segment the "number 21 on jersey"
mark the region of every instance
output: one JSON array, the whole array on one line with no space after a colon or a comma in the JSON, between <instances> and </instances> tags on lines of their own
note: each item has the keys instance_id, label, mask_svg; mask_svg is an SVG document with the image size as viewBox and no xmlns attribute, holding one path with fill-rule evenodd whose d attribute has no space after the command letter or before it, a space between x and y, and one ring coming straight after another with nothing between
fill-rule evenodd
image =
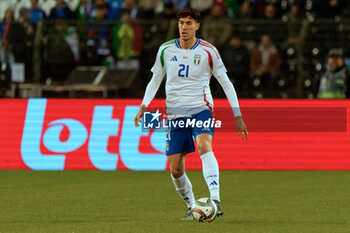
<instances>
[{"instance_id":1,"label":"number 21 on jersey","mask_svg":"<svg viewBox=\"0 0 350 233\"><path fill-rule=\"evenodd\" d=\"M179 64L179 69L178 76L180 77L184 77L188 78L189 70L189 65Z\"/></svg>"}]
</instances>

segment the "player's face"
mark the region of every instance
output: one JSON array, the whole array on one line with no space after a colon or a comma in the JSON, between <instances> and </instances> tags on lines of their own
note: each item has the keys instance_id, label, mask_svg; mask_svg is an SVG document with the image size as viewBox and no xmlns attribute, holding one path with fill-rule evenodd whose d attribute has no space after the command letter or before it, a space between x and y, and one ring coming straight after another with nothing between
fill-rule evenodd
<instances>
[{"instance_id":1,"label":"player's face","mask_svg":"<svg viewBox=\"0 0 350 233\"><path fill-rule=\"evenodd\" d=\"M189 16L185 18L180 18L178 22L178 25L180 37L181 39L186 40L193 39L195 36L196 31L199 29L200 24L190 17Z\"/></svg>"}]
</instances>

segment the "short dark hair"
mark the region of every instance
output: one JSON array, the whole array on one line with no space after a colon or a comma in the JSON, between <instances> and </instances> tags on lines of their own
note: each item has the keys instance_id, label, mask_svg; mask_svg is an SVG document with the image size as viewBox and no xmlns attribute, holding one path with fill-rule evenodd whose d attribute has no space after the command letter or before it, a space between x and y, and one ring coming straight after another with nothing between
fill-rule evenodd
<instances>
[{"instance_id":1,"label":"short dark hair","mask_svg":"<svg viewBox=\"0 0 350 233\"><path fill-rule=\"evenodd\" d=\"M197 22L201 21L200 20L200 12L198 10L191 8L187 7L181 10L177 13L177 17L178 19L183 18L189 17L194 19Z\"/></svg>"}]
</instances>

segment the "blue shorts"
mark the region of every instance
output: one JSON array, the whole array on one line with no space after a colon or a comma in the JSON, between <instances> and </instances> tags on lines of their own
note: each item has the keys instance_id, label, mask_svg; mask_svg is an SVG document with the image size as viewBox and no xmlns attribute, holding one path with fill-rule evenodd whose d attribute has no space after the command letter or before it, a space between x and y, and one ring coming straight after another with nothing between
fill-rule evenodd
<instances>
[{"instance_id":1,"label":"blue shorts","mask_svg":"<svg viewBox=\"0 0 350 233\"><path fill-rule=\"evenodd\" d=\"M172 120L172 127L167 128L166 143L166 155L170 155L184 152L188 153L195 152L194 140L198 135L203 133L207 133L213 136L214 132L214 128L211 124L207 127L201 127L194 123L194 127L188 126L190 127L179 127L178 123L182 121L186 122L195 120L196 122L199 121L205 122L206 121L212 121L212 115L209 110L205 110L188 117L180 118Z\"/></svg>"}]
</instances>

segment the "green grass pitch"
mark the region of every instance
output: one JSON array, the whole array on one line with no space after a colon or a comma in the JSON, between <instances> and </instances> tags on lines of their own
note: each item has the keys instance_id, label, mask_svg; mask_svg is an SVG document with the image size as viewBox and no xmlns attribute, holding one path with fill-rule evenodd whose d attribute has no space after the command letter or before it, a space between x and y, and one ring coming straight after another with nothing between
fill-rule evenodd
<instances>
[{"instance_id":1,"label":"green grass pitch","mask_svg":"<svg viewBox=\"0 0 350 233\"><path fill-rule=\"evenodd\" d=\"M36 171L1 171L0 172L0 233L24 233L28 232L39 233L69 233L112 232L121 233L128 232L133 233L144 232L161 233L202 232L223 232L245 233L266 232L297 233L350 232L350 172L334 172L318 171L314 172L278 171L221 171L220 176L222 205L225 212L224 216L216 219L213 223L197 223L193 221L184 222L179 219L184 215L186 207L173 187L168 171L162 172L141 172L121 171L113 172L91 171L66 171L60 172ZM204 197L209 195L201 171L187 171L192 182L196 198Z\"/></svg>"}]
</instances>

